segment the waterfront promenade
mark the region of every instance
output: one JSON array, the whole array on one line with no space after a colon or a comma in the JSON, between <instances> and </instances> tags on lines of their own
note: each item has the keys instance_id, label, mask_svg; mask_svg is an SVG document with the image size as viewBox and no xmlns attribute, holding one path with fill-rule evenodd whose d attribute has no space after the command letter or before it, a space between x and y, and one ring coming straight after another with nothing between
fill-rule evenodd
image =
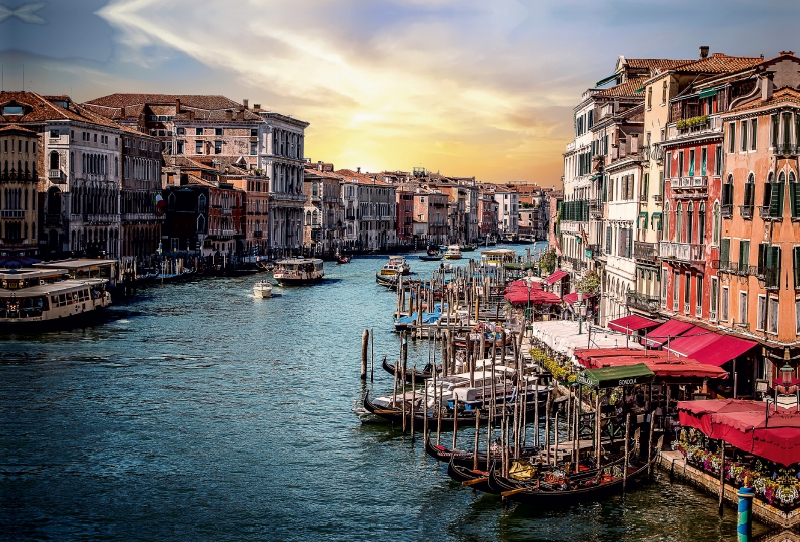
<instances>
[{"instance_id":1,"label":"waterfront promenade","mask_svg":"<svg viewBox=\"0 0 800 542\"><path fill-rule=\"evenodd\" d=\"M375 284L374 277L384 258L357 258L349 265L326 264L327 282L310 288L275 289L275 299L253 300L253 277L212 279L141 289L137 299L113 306L109 323L89 329L0 339L0 415L5 420L0 437L0 539L97 538L157 540L370 540L389 537L398 540L610 540L735 540L736 520L733 509L717 515L715 499L660 476L657 482L628 496L547 513L522 506L504 507L495 496L481 496L450 482L443 466L425 456L421 439L414 444L388 427L362 426L349 410L366 388L358 376L361 330L374 327L376 360L398 354L397 336L390 332L395 296ZM371 388L382 394L391 390L392 378L377 368ZM411 344L409 360L424 360L427 354L425 343ZM411 259L412 269L427 277L435 266Z\"/></svg>"}]
</instances>

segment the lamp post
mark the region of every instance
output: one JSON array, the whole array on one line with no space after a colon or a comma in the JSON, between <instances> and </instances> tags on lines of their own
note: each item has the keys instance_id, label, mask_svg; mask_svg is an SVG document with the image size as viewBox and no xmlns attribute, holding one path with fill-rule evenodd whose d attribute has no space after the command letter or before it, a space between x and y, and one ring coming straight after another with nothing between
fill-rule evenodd
<instances>
[{"instance_id":1,"label":"lamp post","mask_svg":"<svg viewBox=\"0 0 800 542\"><path fill-rule=\"evenodd\" d=\"M578 335L582 334L582 327L583 317L585 313L585 307L583 304L583 292L578 290L577 295L577 300L575 304L576 313L578 314L578 320L579 324Z\"/></svg>"},{"instance_id":2,"label":"lamp post","mask_svg":"<svg viewBox=\"0 0 800 542\"><path fill-rule=\"evenodd\" d=\"M527 291L528 296L527 301L527 305L526 320L530 320L530 303L531 291L534 283L533 278L533 272L529 269L527 273L527 276L525 280Z\"/></svg>"}]
</instances>

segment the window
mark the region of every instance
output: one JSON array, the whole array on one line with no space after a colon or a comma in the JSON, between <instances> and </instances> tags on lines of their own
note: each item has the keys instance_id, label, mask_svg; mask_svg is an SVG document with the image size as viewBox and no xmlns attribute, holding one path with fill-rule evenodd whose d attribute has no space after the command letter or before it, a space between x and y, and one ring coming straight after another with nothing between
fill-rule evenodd
<instances>
[{"instance_id":1,"label":"window","mask_svg":"<svg viewBox=\"0 0 800 542\"><path fill-rule=\"evenodd\" d=\"M721 240L719 252L720 266L726 267L730 261L730 238L724 238Z\"/></svg>"},{"instance_id":2,"label":"window","mask_svg":"<svg viewBox=\"0 0 800 542\"><path fill-rule=\"evenodd\" d=\"M649 173L644 173L643 178L641 193L642 198L641 199L646 201L648 197L649 193Z\"/></svg>"},{"instance_id":3,"label":"window","mask_svg":"<svg viewBox=\"0 0 800 542\"><path fill-rule=\"evenodd\" d=\"M685 172L684 167L684 151L679 151L678 156L678 169L676 177L679 177L684 176Z\"/></svg>"},{"instance_id":4,"label":"window","mask_svg":"<svg viewBox=\"0 0 800 542\"><path fill-rule=\"evenodd\" d=\"M729 290L727 286L723 286L721 292L721 308L720 321L728 321L728 298Z\"/></svg>"},{"instance_id":5,"label":"window","mask_svg":"<svg viewBox=\"0 0 800 542\"><path fill-rule=\"evenodd\" d=\"M652 97L653 91L652 86L648 86L647 99L647 107L648 109L652 108Z\"/></svg>"},{"instance_id":6,"label":"window","mask_svg":"<svg viewBox=\"0 0 800 542\"><path fill-rule=\"evenodd\" d=\"M706 220L705 211L705 203L701 202L698 212L698 244L705 244L705 224Z\"/></svg>"},{"instance_id":7,"label":"window","mask_svg":"<svg viewBox=\"0 0 800 542\"><path fill-rule=\"evenodd\" d=\"M668 201L664 202L663 221L663 226L664 236L668 239L670 238L669 233L669 212L670 214L669 205Z\"/></svg>"},{"instance_id":8,"label":"window","mask_svg":"<svg viewBox=\"0 0 800 542\"><path fill-rule=\"evenodd\" d=\"M693 235L694 233L694 213L693 202L689 202L687 210L686 225L686 243L693 243L694 239Z\"/></svg>"},{"instance_id":9,"label":"window","mask_svg":"<svg viewBox=\"0 0 800 542\"><path fill-rule=\"evenodd\" d=\"M673 311L676 312L678 311L678 307L680 287L680 272L676 271L674 272L673 289Z\"/></svg>"},{"instance_id":10,"label":"window","mask_svg":"<svg viewBox=\"0 0 800 542\"><path fill-rule=\"evenodd\" d=\"M250 131L250 137L258 137L258 129L256 128L251 128Z\"/></svg>"},{"instance_id":11,"label":"window","mask_svg":"<svg viewBox=\"0 0 800 542\"><path fill-rule=\"evenodd\" d=\"M709 310L709 318L714 321L717 320L718 294L718 277L711 277L710 305Z\"/></svg>"},{"instance_id":12,"label":"window","mask_svg":"<svg viewBox=\"0 0 800 542\"><path fill-rule=\"evenodd\" d=\"M733 205L733 193L734 187L733 176L729 175L726 183L722 187L722 205Z\"/></svg>"},{"instance_id":13,"label":"window","mask_svg":"<svg viewBox=\"0 0 800 542\"><path fill-rule=\"evenodd\" d=\"M684 279L684 312L687 313L689 312L690 303L691 285L691 276L688 272Z\"/></svg>"},{"instance_id":14,"label":"window","mask_svg":"<svg viewBox=\"0 0 800 542\"><path fill-rule=\"evenodd\" d=\"M702 147L701 152L701 175L706 175L707 173L707 147Z\"/></svg>"},{"instance_id":15,"label":"window","mask_svg":"<svg viewBox=\"0 0 800 542\"><path fill-rule=\"evenodd\" d=\"M761 331L765 330L766 324L766 317L767 313L766 304L766 297L763 295L759 295L757 301L757 311L756 330Z\"/></svg>"},{"instance_id":16,"label":"window","mask_svg":"<svg viewBox=\"0 0 800 542\"><path fill-rule=\"evenodd\" d=\"M689 169L688 176L694 176L695 170L695 154L696 154L694 149L689 150Z\"/></svg>"},{"instance_id":17,"label":"window","mask_svg":"<svg viewBox=\"0 0 800 542\"><path fill-rule=\"evenodd\" d=\"M203 133L203 128L199 127L195 129L195 135L200 135L202 136L204 132Z\"/></svg>"},{"instance_id":18,"label":"window","mask_svg":"<svg viewBox=\"0 0 800 542\"><path fill-rule=\"evenodd\" d=\"M800 289L800 247L793 247L793 269L794 285L795 289Z\"/></svg>"},{"instance_id":19,"label":"window","mask_svg":"<svg viewBox=\"0 0 800 542\"><path fill-rule=\"evenodd\" d=\"M678 202L676 210L675 240L675 242L679 243L683 242L683 210L682 203Z\"/></svg>"},{"instance_id":20,"label":"window","mask_svg":"<svg viewBox=\"0 0 800 542\"><path fill-rule=\"evenodd\" d=\"M789 171L789 190L790 200L791 218L800 218L800 190L797 189L796 177L794 171ZM797 118L800 118L799 114Z\"/></svg>"},{"instance_id":21,"label":"window","mask_svg":"<svg viewBox=\"0 0 800 542\"><path fill-rule=\"evenodd\" d=\"M770 120L770 137L771 147L776 147L778 143L779 124L778 115L776 114L772 114Z\"/></svg>"},{"instance_id":22,"label":"window","mask_svg":"<svg viewBox=\"0 0 800 542\"><path fill-rule=\"evenodd\" d=\"M196 141L195 144L196 148L195 149L195 154L203 154L203 141Z\"/></svg>"},{"instance_id":23,"label":"window","mask_svg":"<svg viewBox=\"0 0 800 542\"><path fill-rule=\"evenodd\" d=\"M748 177L747 181L744 186L744 199L743 203L745 207L754 207L754 196L755 186L754 181L755 179L753 174L751 173Z\"/></svg>"},{"instance_id":24,"label":"window","mask_svg":"<svg viewBox=\"0 0 800 542\"><path fill-rule=\"evenodd\" d=\"M215 136L222 136L223 134L223 128L214 128Z\"/></svg>"},{"instance_id":25,"label":"window","mask_svg":"<svg viewBox=\"0 0 800 542\"><path fill-rule=\"evenodd\" d=\"M784 193L785 179L786 177L784 172L779 173L779 181L776 183L771 183L769 204L770 210L769 216L775 218L780 218L783 214Z\"/></svg>"},{"instance_id":26,"label":"window","mask_svg":"<svg viewBox=\"0 0 800 542\"><path fill-rule=\"evenodd\" d=\"M729 140L729 148L728 153L734 153L736 148L735 143L736 131L736 127L735 122L729 122L729 130L728 134Z\"/></svg>"},{"instance_id":27,"label":"window","mask_svg":"<svg viewBox=\"0 0 800 542\"><path fill-rule=\"evenodd\" d=\"M778 329L778 297L769 297L768 302L767 327L767 332L771 333L776 334Z\"/></svg>"},{"instance_id":28,"label":"window","mask_svg":"<svg viewBox=\"0 0 800 542\"><path fill-rule=\"evenodd\" d=\"M738 319L740 324L747 324L747 292L740 292L739 297L738 315Z\"/></svg>"},{"instance_id":29,"label":"window","mask_svg":"<svg viewBox=\"0 0 800 542\"><path fill-rule=\"evenodd\" d=\"M746 240L741 240L739 247L739 270L746 273L748 269L749 259L750 239Z\"/></svg>"},{"instance_id":30,"label":"window","mask_svg":"<svg viewBox=\"0 0 800 542\"><path fill-rule=\"evenodd\" d=\"M666 153L665 161L665 165L666 169L665 174L666 178L671 178L672 160L672 155L671 151Z\"/></svg>"},{"instance_id":31,"label":"window","mask_svg":"<svg viewBox=\"0 0 800 542\"><path fill-rule=\"evenodd\" d=\"M715 158L714 171L714 175L720 176L722 168L722 145L717 145L715 149Z\"/></svg>"},{"instance_id":32,"label":"window","mask_svg":"<svg viewBox=\"0 0 800 542\"><path fill-rule=\"evenodd\" d=\"M757 150L757 119L755 118L751 120L750 133L750 150L753 151Z\"/></svg>"},{"instance_id":33,"label":"window","mask_svg":"<svg viewBox=\"0 0 800 542\"><path fill-rule=\"evenodd\" d=\"M667 99L667 95L668 85L666 80L664 80L662 84L662 105L666 103Z\"/></svg>"},{"instance_id":34,"label":"window","mask_svg":"<svg viewBox=\"0 0 800 542\"><path fill-rule=\"evenodd\" d=\"M223 142L218 140L214 142L214 153L217 154L221 154L222 152L222 146Z\"/></svg>"},{"instance_id":35,"label":"window","mask_svg":"<svg viewBox=\"0 0 800 542\"><path fill-rule=\"evenodd\" d=\"M177 154L184 154L185 152L185 140L178 140L177 143Z\"/></svg>"},{"instance_id":36,"label":"window","mask_svg":"<svg viewBox=\"0 0 800 542\"><path fill-rule=\"evenodd\" d=\"M704 295L703 292L703 276L699 274L696 278L696 289L695 293L696 299L696 315L700 318L702 311L702 303Z\"/></svg>"},{"instance_id":37,"label":"window","mask_svg":"<svg viewBox=\"0 0 800 542\"><path fill-rule=\"evenodd\" d=\"M741 135L740 139L741 141L740 145L741 147L741 151L747 151L748 137L748 120L741 120Z\"/></svg>"},{"instance_id":38,"label":"window","mask_svg":"<svg viewBox=\"0 0 800 542\"><path fill-rule=\"evenodd\" d=\"M665 279L661 283L661 294L662 306L666 309L667 301L667 282L666 278L668 275L668 271L666 267L662 271L662 276Z\"/></svg>"},{"instance_id":39,"label":"window","mask_svg":"<svg viewBox=\"0 0 800 542\"><path fill-rule=\"evenodd\" d=\"M185 135L185 128L183 127L177 127L176 130L176 135Z\"/></svg>"},{"instance_id":40,"label":"window","mask_svg":"<svg viewBox=\"0 0 800 542\"><path fill-rule=\"evenodd\" d=\"M257 153L257 142L255 141L251 141L250 144L250 155L256 155Z\"/></svg>"},{"instance_id":41,"label":"window","mask_svg":"<svg viewBox=\"0 0 800 542\"><path fill-rule=\"evenodd\" d=\"M795 304L796 328L796 334L800 335L800 298L796 298Z\"/></svg>"}]
</instances>

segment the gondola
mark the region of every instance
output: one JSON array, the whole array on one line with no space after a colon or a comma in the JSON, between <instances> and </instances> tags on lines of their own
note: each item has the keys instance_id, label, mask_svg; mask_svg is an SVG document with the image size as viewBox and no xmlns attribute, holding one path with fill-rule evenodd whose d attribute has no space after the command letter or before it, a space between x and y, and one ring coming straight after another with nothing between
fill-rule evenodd
<instances>
[{"instance_id":1,"label":"gondola","mask_svg":"<svg viewBox=\"0 0 800 542\"><path fill-rule=\"evenodd\" d=\"M441 253L439 253L435 255L426 254L428 255L421 255L420 254L419 259L423 261L438 261L442 260L443 256Z\"/></svg>"},{"instance_id":2,"label":"gondola","mask_svg":"<svg viewBox=\"0 0 800 542\"><path fill-rule=\"evenodd\" d=\"M337 259L337 264L347 264L351 262L352 256L338 256Z\"/></svg>"},{"instance_id":3,"label":"gondola","mask_svg":"<svg viewBox=\"0 0 800 542\"><path fill-rule=\"evenodd\" d=\"M398 275L382 275L378 272L376 275L376 282L380 285L388 288L394 291L397 287L398 281Z\"/></svg>"},{"instance_id":4,"label":"gondola","mask_svg":"<svg viewBox=\"0 0 800 542\"><path fill-rule=\"evenodd\" d=\"M447 474L451 479L475 490L487 493L493 493L492 487L488 485L490 473L483 470L472 470L471 466L467 467L460 466L456 464L451 460L448 464Z\"/></svg>"},{"instance_id":5,"label":"gondola","mask_svg":"<svg viewBox=\"0 0 800 542\"><path fill-rule=\"evenodd\" d=\"M414 370L410 368L406 368L405 375L405 379L407 383L412 383L412 381L420 384L424 382L424 380L432 377L432 369L427 370ZM391 365L387 362L387 358L385 356L382 362L383 369L391 375L395 375L395 365ZM402 375L402 372L398 366L398 376Z\"/></svg>"},{"instance_id":6,"label":"gondola","mask_svg":"<svg viewBox=\"0 0 800 542\"><path fill-rule=\"evenodd\" d=\"M438 461L446 463L453 462L460 467L472 468L474 465L474 453L464 450L452 450L440 444L434 444L428 436L425 440L425 453ZM478 470L488 470L486 454L483 452L478 452ZM532 456L538 453L538 448L532 447L525 447L521 449L521 455L523 458Z\"/></svg>"},{"instance_id":7,"label":"gondola","mask_svg":"<svg viewBox=\"0 0 800 542\"><path fill-rule=\"evenodd\" d=\"M363 404L366 410L394 424L402 424L403 416L402 407L383 407L372 403L369 399L369 393L364 395ZM475 427L475 410L459 411L458 422L459 427ZM453 430L454 420L452 414L448 411L447 416L441 416L441 430ZM433 412L429 410L428 415L429 429L438 428L440 418ZM422 431L424 422L424 415L421 409L414 413L414 424ZM492 423L498 424L503 418L503 407L497 407ZM485 425L490 418L488 413L481 411L480 425ZM410 410L407 406L406 411L407 423L410 423L411 417ZM507 407L506 417L513 416L513 408Z\"/></svg>"},{"instance_id":8,"label":"gondola","mask_svg":"<svg viewBox=\"0 0 800 542\"><path fill-rule=\"evenodd\" d=\"M567 506L583 501L596 501L611 495L622 493L623 480L622 469L625 460L621 458L602 467L599 473L595 470L562 477L556 476L555 472L543 477L537 477L536 482L519 483L501 476L494 471L490 471L488 483L491 491L499 493L503 496L525 504L551 508ZM631 488L641 480L648 471L648 463L636 462L634 467L628 466L627 488Z\"/></svg>"}]
</instances>

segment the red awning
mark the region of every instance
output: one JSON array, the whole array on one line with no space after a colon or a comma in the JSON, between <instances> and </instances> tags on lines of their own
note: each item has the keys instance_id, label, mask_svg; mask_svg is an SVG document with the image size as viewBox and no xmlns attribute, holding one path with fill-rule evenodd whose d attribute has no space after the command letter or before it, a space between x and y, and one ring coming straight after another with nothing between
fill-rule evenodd
<instances>
[{"instance_id":1,"label":"red awning","mask_svg":"<svg viewBox=\"0 0 800 542\"><path fill-rule=\"evenodd\" d=\"M731 399L726 401L685 401L678 404L680 421L683 426L697 428L710 438L721 439L738 448L762 458L786 466L800 463L800 455L797 451L800 446L800 413L793 409L786 409L763 402L735 400ZM768 417L766 408L770 408Z\"/></svg>"},{"instance_id":2,"label":"red awning","mask_svg":"<svg viewBox=\"0 0 800 542\"><path fill-rule=\"evenodd\" d=\"M683 335L675 339L671 340L669 344L665 344L664 348L672 352L677 355L685 357L693 357L694 353L708 346L714 347L715 343L722 338L722 335L711 331L705 330L701 333L696 330L690 330L687 335Z\"/></svg>"},{"instance_id":3,"label":"red awning","mask_svg":"<svg viewBox=\"0 0 800 542\"><path fill-rule=\"evenodd\" d=\"M700 363L694 359L686 358L668 357L668 353L664 351L649 351L645 354L642 350L620 349L584 349L575 351L576 360L586 368L597 368L630 365L643 362L650 370L654 372L657 378L690 381L697 381L705 378L724 379L728 378L728 373L723 369Z\"/></svg>"},{"instance_id":4,"label":"red awning","mask_svg":"<svg viewBox=\"0 0 800 542\"><path fill-rule=\"evenodd\" d=\"M731 360L745 353L757 345L756 342L741 339L728 335L723 335L720 339L709 345L694 352L691 356L692 357L702 363L719 367Z\"/></svg>"},{"instance_id":5,"label":"red awning","mask_svg":"<svg viewBox=\"0 0 800 542\"><path fill-rule=\"evenodd\" d=\"M551 274L551 275L544 279L544 282L551 285L569 275L568 273L562 270L557 270Z\"/></svg>"},{"instance_id":6,"label":"red awning","mask_svg":"<svg viewBox=\"0 0 800 542\"><path fill-rule=\"evenodd\" d=\"M568 294L563 297L563 301L568 304L573 305L577 302L577 292L573 292ZM595 294L589 293L584 293L583 297L585 301L596 296Z\"/></svg>"},{"instance_id":7,"label":"red awning","mask_svg":"<svg viewBox=\"0 0 800 542\"><path fill-rule=\"evenodd\" d=\"M546 304L554 305L561 303L561 298L555 294L543 291L541 284L537 282L531 282L531 288L529 292L527 281L516 281L509 284L506 290L505 299L514 305L523 305L528 303L541 305Z\"/></svg>"},{"instance_id":8,"label":"red awning","mask_svg":"<svg viewBox=\"0 0 800 542\"><path fill-rule=\"evenodd\" d=\"M659 347L663 345L669 340L673 339L681 335L685 332L696 327L690 323L674 320L670 320L660 326L648 332L645 341L648 347Z\"/></svg>"},{"instance_id":9,"label":"red awning","mask_svg":"<svg viewBox=\"0 0 800 542\"><path fill-rule=\"evenodd\" d=\"M610 329L630 334L631 333L638 330L658 327L660 324L657 322L638 315L632 315L609 322L608 327Z\"/></svg>"}]
</instances>

